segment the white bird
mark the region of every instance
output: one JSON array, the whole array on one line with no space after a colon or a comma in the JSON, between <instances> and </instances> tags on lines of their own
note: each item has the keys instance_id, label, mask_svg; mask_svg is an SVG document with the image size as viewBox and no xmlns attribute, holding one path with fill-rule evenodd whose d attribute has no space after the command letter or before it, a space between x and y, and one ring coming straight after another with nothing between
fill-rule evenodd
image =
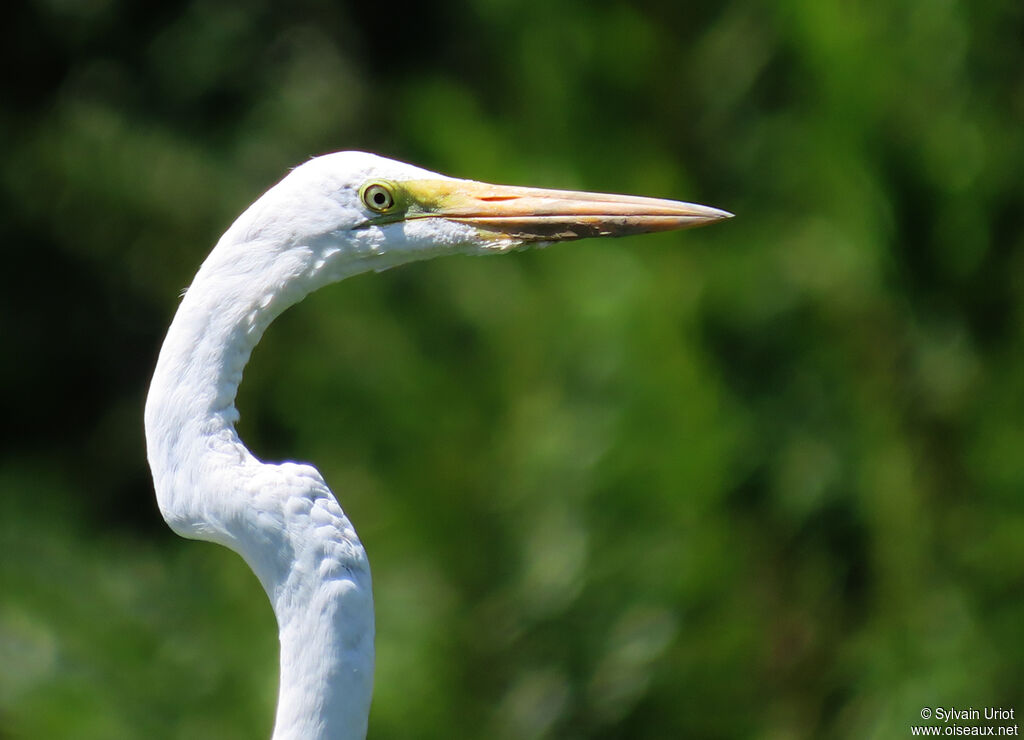
<instances>
[{"instance_id":1,"label":"white bird","mask_svg":"<svg viewBox=\"0 0 1024 740\"><path fill-rule=\"evenodd\" d=\"M249 354L273 319L314 290L353 275L446 254L494 254L533 243L680 229L717 221L732 215L706 206L650 198L501 186L451 178L365 152L340 152L315 158L296 168L249 207L218 241L185 293L160 352L144 411L147 452L160 511L172 530L184 537L219 543L239 553L259 578L274 608L280 637L280 680L274 739L365 738L372 690L374 625L369 562L358 536L319 472L308 464L269 464L255 458L237 436L235 398Z\"/></svg>"}]
</instances>

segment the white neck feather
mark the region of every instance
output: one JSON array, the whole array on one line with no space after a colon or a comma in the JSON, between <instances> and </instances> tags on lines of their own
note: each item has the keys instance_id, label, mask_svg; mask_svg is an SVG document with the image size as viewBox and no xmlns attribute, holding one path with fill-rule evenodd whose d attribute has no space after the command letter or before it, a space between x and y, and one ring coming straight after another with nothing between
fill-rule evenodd
<instances>
[{"instance_id":1,"label":"white neck feather","mask_svg":"<svg viewBox=\"0 0 1024 740\"><path fill-rule=\"evenodd\" d=\"M145 419L148 454L160 509L169 526L182 536L220 543L238 552L255 572L271 600L278 623L281 649L280 691L274 739L364 738L366 731L373 675L373 610L368 560L355 531L318 472L310 466L291 463L276 465L260 462L244 446L234 429L238 414L233 404L246 362L267 325L286 308L318 285L341 276L312 276L307 268L300 279L282 279L280 274L265 277L231 268L238 254L218 244L182 301L163 345L147 399ZM324 260L307 261L319 272Z\"/></svg>"}]
</instances>

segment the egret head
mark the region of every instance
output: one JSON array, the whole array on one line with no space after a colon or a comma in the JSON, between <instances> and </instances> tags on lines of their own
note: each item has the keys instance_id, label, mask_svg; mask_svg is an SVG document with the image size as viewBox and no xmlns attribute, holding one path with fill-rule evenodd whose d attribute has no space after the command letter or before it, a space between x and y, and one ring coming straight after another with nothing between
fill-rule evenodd
<instances>
[{"instance_id":1,"label":"egret head","mask_svg":"<svg viewBox=\"0 0 1024 740\"><path fill-rule=\"evenodd\" d=\"M280 260L286 251L303 255L319 275L318 283L329 282L355 273L451 253L495 253L534 243L548 243L600 236L617 236L689 228L728 218L731 214L717 209L689 203L641 197L494 185L446 176L364 152L341 152L317 157L301 165L254 203L225 234L221 244L245 245L249 262L259 252L269 259Z\"/></svg>"}]
</instances>

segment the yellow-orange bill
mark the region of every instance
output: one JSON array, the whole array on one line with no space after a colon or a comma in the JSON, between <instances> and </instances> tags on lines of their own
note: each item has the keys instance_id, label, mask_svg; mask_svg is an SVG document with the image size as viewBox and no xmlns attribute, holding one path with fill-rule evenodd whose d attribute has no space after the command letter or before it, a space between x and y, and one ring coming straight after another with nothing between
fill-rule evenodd
<instances>
[{"instance_id":1,"label":"yellow-orange bill","mask_svg":"<svg viewBox=\"0 0 1024 740\"><path fill-rule=\"evenodd\" d=\"M497 235L525 241L558 241L601 236L618 236L692 228L732 217L731 213L711 207L685 202L636 196L504 186L463 180L431 179L406 181L400 184L408 196L406 218L439 217L471 225Z\"/></svg>"}]
</instances>

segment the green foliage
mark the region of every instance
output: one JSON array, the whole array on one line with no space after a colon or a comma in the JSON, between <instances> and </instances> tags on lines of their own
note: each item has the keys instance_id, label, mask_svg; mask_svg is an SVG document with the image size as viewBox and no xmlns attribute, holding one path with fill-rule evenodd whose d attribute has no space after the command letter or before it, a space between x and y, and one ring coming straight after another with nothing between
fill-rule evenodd
<instances>
[{"instance_id":1,"label":"green foliage","mask_svg":"<svg viewBox=\"0 0 1024 740\"><path fill-rule=\"evenodd\" d=\"M140 415L149 372L179 293L230 220L292 165L318 152L361 147L475 180L660 195L729 208L738 218L700 232L571 245L495 259L452 258L359 277L315 295L276 322L255 354L240 393L241 434L261 457L315 461L358 528L374 564L379 654L371 738L907 737L923 706L1024 707L1024 187L1024 6L1011 2L811 2L463 2L396 7L308 0L290 7L208 0L150 5L36 0L10 10L0 131L7 146L1 167L4 433L0 462L0 738L266 737L277 691L274 618L257 581L231 552L175 538L158 517L145 464Z\"/></svg>"}]
</instances>

